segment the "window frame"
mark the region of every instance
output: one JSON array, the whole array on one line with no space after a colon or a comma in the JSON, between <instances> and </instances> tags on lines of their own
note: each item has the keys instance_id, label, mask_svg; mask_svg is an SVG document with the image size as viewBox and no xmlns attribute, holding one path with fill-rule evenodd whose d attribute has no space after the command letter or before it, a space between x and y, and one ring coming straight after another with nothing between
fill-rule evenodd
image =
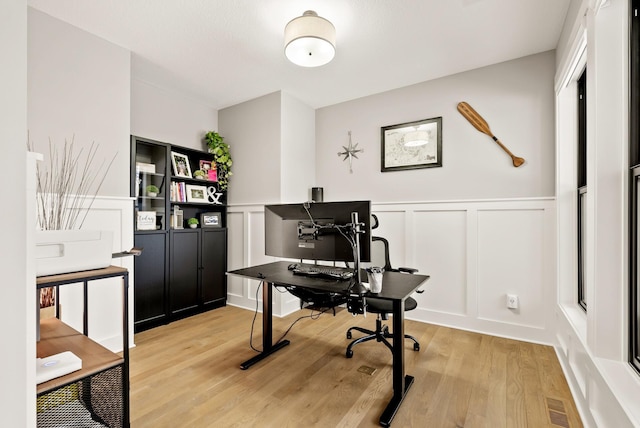
<instances>
[{"instance_id":1,"label":"window frame","mask_svg":"<svg viewBox=\"0 0 640 428\"><path fill-rule=\"evenodd\" d=\"M640 233L639 217L640 189L640 122L634 118L640 118L640 18L638 14L640 0L630 0L630 10L629 59L630 63L629 100L629 201L629 357L629 362L640 375L640 305L638 301L640 289L638 266L639 244L638 233Z\"/></svg>"},{"instance_id":2,"label":"window frame","mask_svg":"<svg viewBox=\"0 0 640 428\"><path fill-rule=\"evenodd\" d=\"M585 312L587 311L585 262L586 248L585 225L586 219L583 201L587 196L587 85L587 71L585 67L577 81L577 152L577 264L577 303Z\"/></svg>"}]
</instances>

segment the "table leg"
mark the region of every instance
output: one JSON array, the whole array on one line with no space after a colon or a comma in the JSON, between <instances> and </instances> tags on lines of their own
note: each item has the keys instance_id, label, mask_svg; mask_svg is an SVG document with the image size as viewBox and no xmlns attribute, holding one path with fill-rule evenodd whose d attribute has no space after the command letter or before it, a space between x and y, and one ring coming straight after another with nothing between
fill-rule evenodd
<instances>
[{"instance_id":1,"label":"table leg","mask_svg":"<svg viewBox=\"0 0 640 428\"><path fill-rule=\"evenodd\" d=\"M404 300L393 300L393 318L392 322L393 328L393 351L392 349L393 359L392 375L393 383L393 394L392 398L382 414L379 421L381 426L388 427L391 423L414 380L413 376L405 375L404 360Z\"/></svg>"},{"instance_id":2,"label":"table leg","mask_svg":"<svg viewBox=\"0 0 640 428\"><path fill-rule=\"evenodd\" d=\"M60 297L59 286L55 286L55 297L54 295L55 303L55 314L56 318L61 319L60 306Z\"/></svg>"},{"instance_id":3,"label":"table leg","mask_svg":"<svg viewBox=\"0 0 640 428\"><path fill-rule=\"evenodd\" d=\"M128 272L125 272L122 279L123 283L123 349L124 363L122 372L123 398L124 403L123 410L123 424L124 428L130 428L130 391L129 368L129 324L128 320L129 304L128 300L129 286L129 279Z\"/></svg>"},{"instance_id":4,"label":"table leg","mask_svg":"<svg viewBox=\"0 0 640 428\"><path fill-rule=\"evenodd\" d=\"M84 280L83 283L83 334L88 337L88 330L89 326L88 317L88 280Z\"/></svg>"},{"instance_id":5,"label":"table leg","mask_svg":"<svg viewBox=\"0 0 640 428\"><path fill-rule=\"evenodd\" d=\"M282 348L289 345L290 341L286 339L273 345L272 330L272 283L263 282L263 313L262 317L263 335L263 350L256 356L240 364L241 369L245 370Z\"/></svg>"}]
</instances>

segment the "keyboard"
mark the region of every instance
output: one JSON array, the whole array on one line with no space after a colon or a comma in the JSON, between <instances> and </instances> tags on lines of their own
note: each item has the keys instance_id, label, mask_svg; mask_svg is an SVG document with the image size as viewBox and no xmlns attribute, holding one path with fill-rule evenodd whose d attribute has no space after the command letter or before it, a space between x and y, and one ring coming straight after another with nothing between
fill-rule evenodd
<instances>
[{"instance_id":1,"label":"keyboard","mask_svg":"<svg viewBox=\"0 0 640 428\"><path fill-rule=\"evenodd\" d=\"M289 265L288 269L295 275L299 275L329 279L340 280L342 281L351 279L353 276L353 272L351 269L327 266L311 266L294 263Z\"/></svg>"}]
</instances>

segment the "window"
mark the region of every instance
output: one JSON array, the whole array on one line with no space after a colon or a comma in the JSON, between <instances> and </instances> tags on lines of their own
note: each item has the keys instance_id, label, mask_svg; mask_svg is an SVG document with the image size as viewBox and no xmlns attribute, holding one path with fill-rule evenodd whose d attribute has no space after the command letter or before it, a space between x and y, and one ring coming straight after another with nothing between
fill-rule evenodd
<instances>
[{"instance_id":1,"label":"window","mask_svg":"<svg viewBox=\"0 0 640 428\"><path fill-rule=\"evenodd\" d=\"M639 243L640 223L640 94L640 24L638 14L640 0L631 0L630 35L630 95L629 166L630 210L629 214L630 246L629 256L630 276L630 335L629 358L630 362L639 373L640 371L640 333L639 329L640 305L639 297L640 287L640 276L638 272L638 267L640 259Z\"/></svg>"},{"instance_id":2,"label":"window","mask_svg":"<svg viewBox=\"0 0 640 428\"><path fill-rule=\"evenodd\" d=\"M577 123L578 127L577 132L577 192L578 196L577 207L577 220L578 228L577 232L578 274L578 285L577 296L579 305L586 311L587 309L587 300L585 279L586 275L585 265L586 235L587 168L586 159L587 140L586 136L587 120L586 104L587 100L586 83L586 79L587 73L585 68L577 82Z\"/></svg>"}]
</instances>

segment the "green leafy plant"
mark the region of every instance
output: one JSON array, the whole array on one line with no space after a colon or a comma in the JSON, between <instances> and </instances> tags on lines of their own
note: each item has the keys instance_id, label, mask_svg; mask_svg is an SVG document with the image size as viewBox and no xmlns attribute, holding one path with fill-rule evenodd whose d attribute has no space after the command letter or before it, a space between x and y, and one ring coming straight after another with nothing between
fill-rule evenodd
<instances>
[{"instance_id":1,"label":"green leafy plant","mask_svg":"<svg viewBox=\"0 0 640 428\"><path fill-rule=\"evenodd\" d=\"M152 193L157 194L159 193L159 189L157 186L153 185L148 185L146 188L147 193Z\"/></svg>"},{"instance_id":2,"label":"green leafy plant","mask_svg":"<svg viewBox=\"0 0 640 428\"><path fill-rule=\"evenodd\" d=\"M188 224L191 225L197 225L199 224L199 220L196 218L189 218L187 221Z\"/></svg>"},{"instance_id":3,"label":"green leafy plant","mask_svg":"<svg viewBox=\"0 0 640 428\"><path fill-rule=\"evenodd\" d=\"M202 170L196 170L194 173L194 177L197 178L205 178L206 176L205 172Z\"/></svg>"},{"instance_id":4,"label":"green leafy plant","mask_svg":"<svg viewBox=\"0 0 640 428\"><path fill-rule=\"evenodd\" d=\"M228 182L229 178L232 174L231 169L233 162L230 153L230 146L226 143L224 143L224 138L218 133L214 131L209 131L205 136L206 143L208 147L209 153L214 154L214 161L216 164L218 184L220 192L228 189Z\"/></svg>"}]
</instances>

